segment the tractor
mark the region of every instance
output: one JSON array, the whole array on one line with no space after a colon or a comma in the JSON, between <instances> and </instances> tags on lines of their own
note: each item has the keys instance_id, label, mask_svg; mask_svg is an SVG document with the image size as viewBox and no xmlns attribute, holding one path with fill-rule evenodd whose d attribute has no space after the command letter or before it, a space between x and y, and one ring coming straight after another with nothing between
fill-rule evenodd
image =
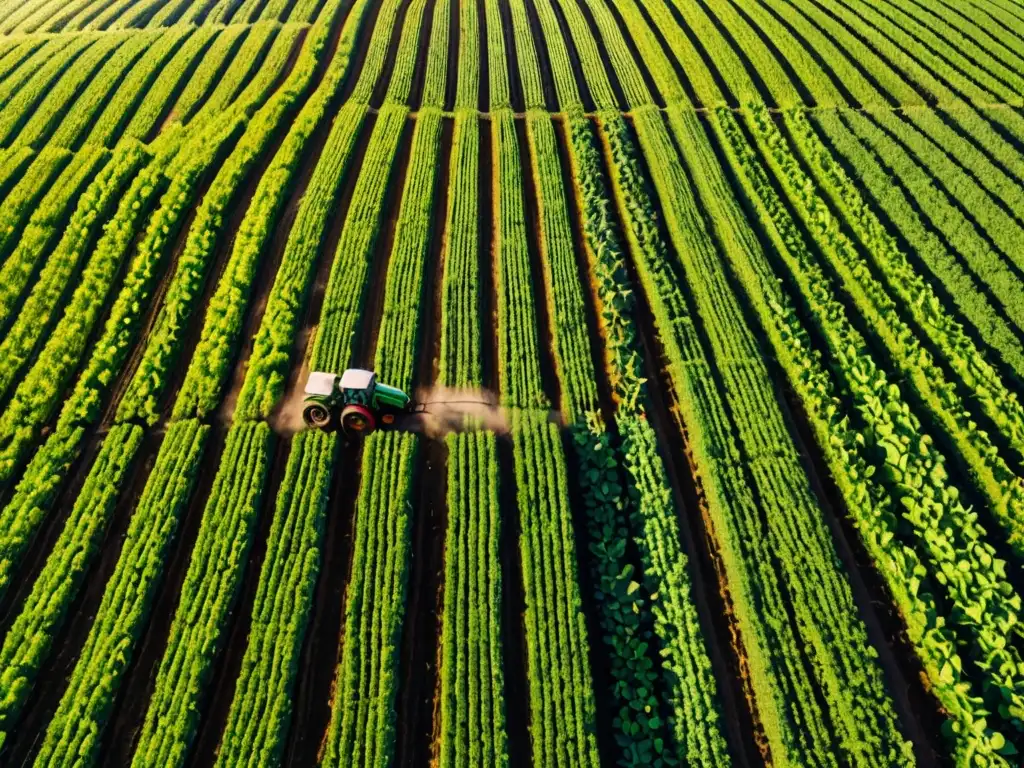
<instances>
[{"instance_id":1,"label":"tractor","mask_svg":"<svg viewBox=\"0 0 1024 768\"><path fill-rule=\"evenodd\" d=\"M401 390L378 381L376 373L368 370L351 368L340 375L324 372L314 372L309 375L305 389L303 419L308 426L330 432L340 428L349 437L365 436L378 429L398 429L409 416L422 411L421 407L415 406L409 396Z\"/></svg>"}]
</instances>

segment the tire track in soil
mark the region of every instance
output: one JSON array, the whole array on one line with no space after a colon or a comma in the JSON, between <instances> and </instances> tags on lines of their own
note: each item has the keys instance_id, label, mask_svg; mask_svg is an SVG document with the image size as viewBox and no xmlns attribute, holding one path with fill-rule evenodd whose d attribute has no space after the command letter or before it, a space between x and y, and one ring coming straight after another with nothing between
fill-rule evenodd
<instances>
[{"instance_id":1,"label":"tire track in soil","mask_svg":"<svg viewBox=\"0 0 1024 768\"><path fill-rule=\"evenodd\" d=\"M499 558L502 582L501 642L507 741L509 766L527 765L530 758L529 713L525 635L525 595L518 543L521 536L511 437L507 434L496 437L499 480L499 504L501 511ZM497 327L497 255L494 250L494 219L493 128L489 120L481 120L480 151L479 157L481 226L479 231L480 237L481 277L480 294L483 385L489 391L500 394L498 361L499 357Z\"/></svg>"},{"instance_id":2,"label":"tire track in soil","mask_svg":"<svg viewBox=\"0 0 1024 768\"><path fill-rule=\"evenodd\" d=\"M412 0L401 0L401 4L396 15L383 67L374 86L369 105L378 110L384 103L395 65L404 26Z\"/></svg>"},{"instance_id":3,"label":"tire track in soil","mask_svg":"<svg viewBox=\"0 0 1024 768\"><path fill-rule=\"evenodd\" d=\"M884 583L853 525L845 503L818 448L806 413L797 394L786 382L785 374L775 356L768 353L769 345L749 304L742 303L747 322L755 332L765 361L769 368L776 396L832 537L837 555L848 577L855 604L866 627L871 645L878 650L880 663L900 721L914 745L918 765L936 765L944 752L940 730L944 720L937 701L926 690L924 672L907 638L903 622ZM700 121L719 163L725 170L734 196L741 204L754 232L766 253L770 253L772 246L758 225L753 224L757 219L743 202L744 196L737 184L730 165L705 118ZM731 269L725 271L733 294L742 297L744 293Z\"/></svg>"},{"instance_id":4,"label":"tire track in soil","mask_svg":"<svg viewBox=\"0 0 1024 768\"><path fill-rule=\"evenodd\" d=\"M33 690L3 751L4 765L27 765L34 761L52 717L66 689L67 681L74 669L92 626L109 580L117 563L132 514L140 497L162 441L162 435L150 432L145 437L114 509L95 561L85 574L77 595L69 607L63 626L56 634L47 660L40 668Z\"/></svg>"},{"instance_id":5,"label":"tire track in soil","mask_svg":"<svg viewBox=\"0 0 1024 768\"><path fill-rule=\"evenodd\" d=\"M298 701L284 754L293 756L284 763L312 764L317 761L327 734L335 692L337 668L344 643L343 615L352 565L351 554L364 448L362 441L342 439L341 453L334 467L331 482L331 497L339 500L338 504L327 512L326 531L311 611L299 663L300 671L292 701ZM369 273L363 287L369 286L354 333L351 361L354 366L372 368L374 348L382 314L387 273L410 152L413 120L406 121L389 174L382 227L373 246Z\"/></svg>"},{"instance_id":6,"label":"tire track in soil","mask_svg":"<svg viewBox=\"0 0 1024 768\"><path fill-rule=\"evenodd\" d=\"M567 50L576 83L585 112L593 112L596 108L594 103L589 84L584 74L575 41L572 36L566 20L564 12L558 0L548 0L554 15L556 17L561 37Z\"/></svg>"},{"instance_id":7,"label":"tire track in soil","mask_svg":"<svg viewBox=\"0 0 1024 768\"><path fill-rule=\"evenodd\" d=\"M396 744L395 765L430 765L434 744L440 733L438 699L440 688L440 644L445 546L447 525L447 445L443 439L421 437L413 493L417 501L412 524L413 550L400 658L399 681L396 703ZM419 356L414 378L414 392L437 381L441 341L442 288L449 190L450 162L454 122L446 118L442 123L430 242L424 276L421 317L422 329L418 335Z\"/></svg>"},{"instance_id":8,"label":"tire track in soil","mask_svg":"<svg viewBox=\"0 0 1024 768\"><path fill-rule=\"evenodd\" d=\"M609 56L603 39L599 32L589 5L585 0L551 0L554 5L559 6L563 3L570 5L574 2L585 21L591 37L595 42L605 69L606 75L618 106L619 111L626 112L631 108L627 100L616 70Z\"/></svg>"},{"instance_id":9,"label":"tire track in soil","mask_svg":"<svg viewBox=\"0 0 1024 768\"><path fill-rule=\"evenodd\" d=\"M206 688L208 692L204 716L200 720L189 759L190 765L200 768L208 768L214 765L222 734L225 727L247 645L253 607L274 513L275 500L286 471L287 460L290 450L291 438L275 435L271 437L268 474L260 504L261 510L235 607L224 630L224 645L221 659L214 666Z\"/></svg>"},{"instance_id":10,"label":"tire track in soil","mask_svg":"<svg viewBox=\"0 0 1024 768\"><path fill-rule=\"evenodd\" d=\"M205 509L206 500L212 487L219 463L216 459L222 452L227 432L219 426L213 428L200 459L200 469L192 494L164 560L164 573L153 601L147 625L136 642L136 648L114 700L107 727L103 730L100 765L129 765L155 685L158 668L166 647L169 633Z\"/></svg>"},{"instance_id":11,"label":"tire track in soil","mask_svg":"<svg viewBox=\"0 0 1024 768\"><path fill-rule=\"evenodd\" d=\"M426 64L429 51L434 16L436 9L436 0L427 0L423 13L417 47L417 56L409 95L408 104L412 110L412 105L422 106L422 96L426 73ZM446 63L450 66L452 62L450 60Z\"/></svg>"},{"instance_id":12,"label":"tire track in soil","mask_svg":"<svg viewBox=\"0 0 1024 768\"><path fill-rule=\"evenodd\" d=\"M560 110L553 77L549 56L538 14L532 0L523 0L528 20L529 29L538 60L538 65L541 75L541 82L544 94L546 111L554 113Z\"/></svg>"}]
</instances>

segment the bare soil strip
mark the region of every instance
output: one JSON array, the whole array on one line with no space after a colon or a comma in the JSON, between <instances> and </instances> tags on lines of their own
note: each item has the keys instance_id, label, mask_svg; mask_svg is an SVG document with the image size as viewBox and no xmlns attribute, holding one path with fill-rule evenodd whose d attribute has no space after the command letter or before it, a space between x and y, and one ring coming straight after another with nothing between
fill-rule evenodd
<instances>
[{"instance_id":1,"label":"bare soil strip","mask_svg":"<svg viewBox=\"0 0 1024 768\"><path fill-rule=\"evenodd\" d=\"M445 93L443 109L449 111L454 109L458 83L458 70L459 50L461 34L460 15L460 7L461 0L449 0L449 21Z\"/></svg>"},{"instance_id":2,"label":"bare soil strip","mask_svg":"<svg viewBox=\"0 0 1024 768\"><path fill-rule=\"evenodd\" d=\"M109 580L119 557L130 519L140 497L162 441L162 435L151 433L145 437L124 489L117 503L105 536L99 547L99 556L86 574L77 596L68 609L68 618L55 638L47 662L41 666L33 691L19 719L19 726L11 733L12 739L4 748L4 764L9 765L22 765L32 762L40 746L47 727L65 691L67 680L73 670L87 638Z\"/></svg>"},{"instance_id":3,"label":"bare soil strip","mask_svg":"<svg viewBox=\"0 0 1024 768\"><path fill-rule=\"evenodd\" d=\"M485 10L484 0L475 0L476 6L478 17L479 41L478 39L480 60L479 67L479 96L478 109L482 112L486 112L490 107L489 57L487 30L487 20ZM463 2L470 3L474 0L458 0L459 4Z\"/></svg>"}]
</instances>

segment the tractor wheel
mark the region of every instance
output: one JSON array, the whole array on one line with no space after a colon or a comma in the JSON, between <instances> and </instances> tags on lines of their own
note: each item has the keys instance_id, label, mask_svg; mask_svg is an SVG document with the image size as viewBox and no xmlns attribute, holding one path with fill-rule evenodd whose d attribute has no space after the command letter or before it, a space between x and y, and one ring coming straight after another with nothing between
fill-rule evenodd
<instances>
[{"instance_id":1,"label":"tractor wheel","mask_svg":"<svg viewBox=\"0 0 1024 768\"><path fill-rule=\"evenodd\" d=\"M333 414L330 408L323 404L318 403L314 403L306 406L303 412L303 419L308 426L325 431L331 431L335 426Z\"/></svg>"},{"instance_id":2,"label":"tractor wheel","mask_svg":"<svg viewBox=\"0 0 1024 768\"><path fill-rule=\"evenodd\" d=\"M364 406L356 404L350 404L343 409L341 416L341 423L346 433L351 436L364 436L373 432L376 427L376 421L372 411Z\"/></svg>"}]
</instances>

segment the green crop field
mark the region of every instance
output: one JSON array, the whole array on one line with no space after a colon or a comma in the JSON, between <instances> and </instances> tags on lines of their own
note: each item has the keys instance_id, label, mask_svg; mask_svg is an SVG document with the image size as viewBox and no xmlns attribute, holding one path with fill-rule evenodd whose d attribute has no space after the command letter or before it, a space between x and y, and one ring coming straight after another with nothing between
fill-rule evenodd
<instances>
[{"instance_id":1,"label":"green crop field","mask_svg":"<svg viewBox=\"0 0 1024 768\"><path fill-rule=\"evenodd\" d=\"M0 0L0 766L421 766L425 768L1021 766L1024 744L1024 0ZM430 413L389 416L346 401L341 431L305 427L301 417L309 373L369 369ZM344 421L352 408L382 423L370 436Z\"/></svg>"}]
</instances>

